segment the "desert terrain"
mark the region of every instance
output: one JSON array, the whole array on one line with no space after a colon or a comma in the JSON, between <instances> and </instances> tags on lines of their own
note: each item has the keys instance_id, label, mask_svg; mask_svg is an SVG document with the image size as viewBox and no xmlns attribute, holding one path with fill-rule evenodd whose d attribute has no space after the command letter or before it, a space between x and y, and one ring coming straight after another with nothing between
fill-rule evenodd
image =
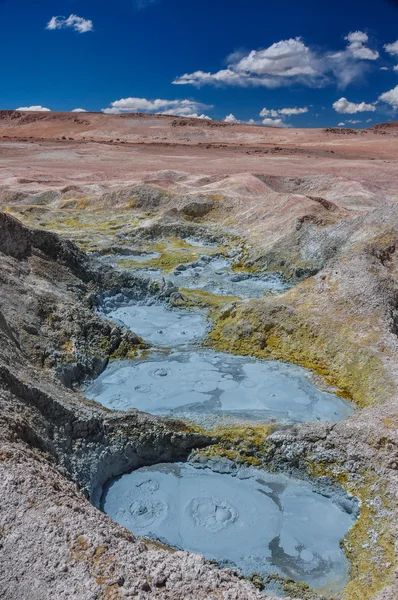
<instances>
[{"instance_id":1,"label":"desert terrain","mask_svg":"<svg viewBox=\"0 0 398 600\"><path fill-rule=\"evenodd\" d=\"M7 600L61 598L92 599L135 598L244 600L277 597L302 599L393 600L398 597L397 527L398 512L398 121L360 130L279 128L159 115L0 111L0 339L1 514L0 595ZM242 482L244 469L256 469L304 483L353 520L334 550L338 560L316 548L304 555L298 541L292 550L281 532L270 542L264 561L240 568L238 560L179 545L159 535L141 534L104 509L109 481L164 463L174 463L184 472L186 460L191 467ZM170 376L169 354L184 365L187 353L200 357L201 381L203 390L211 370L203 357L227 356L251 373L259 364L291 369L298 386L283 402L300 397L300 407L263 407L263 388L250 383L242 393L243 374L228 363L206 414L175 406L161 413L123 400L101 401L100 384L123 368L155 361L163 382ZM221 523L212 533L235 526L244 513L218 501ZM239 388L233 410L219 410L233 400L223 392ZM332 395L340 413L331 415L323 403ZM148 496L137 509L135 516L148 513ZM182 327L167 320L172 314L184 319ZM273 497L273 502L287 511L287 500ZM178 391L173 387L166 401L173 403ZM178 335L193 337L183 346ZM159 313L165 321L152 329ZM197 383L185 393L201 392ZM153 385L142 379L141 390Z\"/></svg>"}]
</instances>

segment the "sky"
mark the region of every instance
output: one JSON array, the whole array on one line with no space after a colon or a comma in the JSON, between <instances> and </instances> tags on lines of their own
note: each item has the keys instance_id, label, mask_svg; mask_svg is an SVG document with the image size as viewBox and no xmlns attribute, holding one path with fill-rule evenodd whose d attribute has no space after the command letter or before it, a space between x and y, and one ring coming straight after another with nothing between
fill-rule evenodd
<instances>
[{"instance_id":1,"label":"sky","mask_svg":"<svg viewBox=\"0 0 398 600\"><path fill-rule=\"evenodd\" d=\"M114 0L110 3L99 0L42 0L36 3L26 0L0 0L0 109L48 109L54 111L71 111L76 109L114 113L133 112L152 112L289 127L322 127L331 126L364 127L398 118L398 0L336 0L332 2L285 0Z\"/></svg>"}]
</instances>

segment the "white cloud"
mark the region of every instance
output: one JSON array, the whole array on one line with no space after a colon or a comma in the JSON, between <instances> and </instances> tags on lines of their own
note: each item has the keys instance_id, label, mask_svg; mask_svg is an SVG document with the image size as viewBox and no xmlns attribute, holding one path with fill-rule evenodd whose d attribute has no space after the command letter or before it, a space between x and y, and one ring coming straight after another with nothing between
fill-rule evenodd
<instances>
[{"instance_id":1,"label":"white cloud","mask_svg":"<svg viewBox=\"0 0 398 600\"><path fill-rule=\"evenodd\" d=\"M77 113L81 113L88 112L85 109L79 108L75 108L77 109L73 109L71 112Z\"/></svg>"},{"instance_id":2,"label":"white cloud","mask_svg":"<svg viewBox=\"0 0 398 600\"><path fill-rule=\"evenodd\" d=\"M51 109L37 105L33 105L35 106L24 107L20 107L15 110L19 111L25 111L44 112L51 112Z\"/></svg>"},{"instance_id":3,"label":"white cloud","mask_svg":"<svg viewBox=\"0 0 398 600\"><path fill-rule=\"evenodd\" d=\"M263 108L261 112L260 111L260 116L267 117L265 116L275 117L282 116L280 115L286 116L290 116L299 115L303 114L308 113L308 107L295 107L293 108L270 109Z\"/></svg>"},{"instance_id":4,"label":"white cloud","mask_svg":"<svg viewBox=\"0 0 398 600\"><path fill-rule=\"evenodd\" d=\"M368 123L369 123L373 121L374 120L370 118L365 121Z\"/></svg>"},{"instance_id":5,"label":"white cloud","mask_svg":"<svg viewBox=\"0 0 398 600\"><path fill-rule=\"evenodd\" d=\"M231 113L225 117L224 121L228 123L239 123L239 120Z\"/></svg>"},{"instance_id":6,"label":"white cloud","mask_svg":"<svg viewBox=\"0 0 398 600\"><path fill-rule=\"evenodd\" d=\"M349 102L346 98L343 97L333 103L333 107L336 112L342 114L355 114L361 112L373 112L377 109L374 104L368 104L364 102L358 103Z\"/></svg>"},{"instance_id":7,"label":"white cloud","mask_svg":"<svg viewBox=\"0 0 398 600\"><path fill-rule=\"evenodd\" d=\"M210 119L212 118L205 114L200 114L202 110L211 108L213 107L196 101L184 99L185 100L171 100L161 99L149 100L145 98L129 97L112 102L110 107L101 111L107 114L116 114L134 112L138 112L153 113L180 116L184 116L193 118Z\"/></svg>"},{"instance_id":8,"label":"white cloud","mask_svg":"<svg viewBox=\"0 0 398 600\"><path fill-rule=\"evenodd\" d=\"M193 118L207 120L211 120L213 119L209 116L205 114L191 113L183 109L180 111L177 109L168 109L170 110L161 111L154 114L160 114L174 116L181 116L189 118Z\"/></svg>"},{"instance_id":9,"label":"white cloud","mask_svg":"<svg viewBox=\"0 0 398 600\"><path fill-rule=\"evenodd\" d=\"M345 86L355 80L360 79L367 70L369 61L374 61L379 57L379 53L366 46L369 37L365 32L356 31L348 34L344 39L348 42L345 49L338 52L332 52L320 53L317 49L307 46L300 37L279 41L266 48L231 54L228 58L228 64L226 68L213 73L199 70L181 75L174 80L173 84L201 86L205 84L218 85L259 86L274 88L296 84L301 84L313 87L324 85L330 82L332 76L341 86Z\"/></svg>"},{"instance_id":10,"label":"white cloud","mask_svg":"<svg viewBox=\"0 0 398 600\"><path fill-rule=\"evenodd\" d=\"M293 82L301 82L314 85L323 75L324 70L320 60L313 52L300 38L283 40L273 44L267 48L251 51L245 54L234 54L229 57L231 61L227 68L214 73L199 71L177 77L172 83L182 85L190 84L198 86L205 84L216 84L247 86L252 85L273 88L288 85Z\"/></svg>"},{"instance_id":11,"label":"white cloud","mask_svg":"<svg viewBox=\"0 0 398 600\"><path fill-rule=\"evenodd\" d=\"M284 121L285 117L293 116L308 113L308 107L295 107L293 108L271 109L263 108L260 113L260 116L265 118L262 122L266 125L284 126L288 126Z\"/></svg>"},{"instance_id":12,"label":"white cloud","mask_svg":"<svg viewBox=\"0 0 398 600\"><path fill-rule=\"evenodd\" d=\"M384 45L384 49L385 49L387 53L393 56L398 56L398 39L397 41L389 44Z\"/></svg>"},{"instance_id":13,"label":"white cloud","mask_svg":"<svg viewBox=\"0 0 398 600\"><path fill-rule=\"evenodd\" d=\"M354 31L356 32L351 32L344 38L347 40L351 43L357 44L358 43L362 44L367 42L368 40L368 36L366 33L359 31Z\"/></svg>"},{"instance_id":14,"label":"white cloud","mask_svg":"<svg viewBox=\"0 0 398 600\"><path fill-rule=\"evenodd\" d=\"M284 122L279 118L275 119L271 118L264 118L262 122L264 126L265 125L273 126L282 127L286 126Z\"/></svg>"},{"instance_id":15,"label":"white cloud","mask_svg":"<svg viewBox=\"0 0 398 600\"><path fill-rule=\"evenodd\" d=\"M249 75L236 73L229 68L217 72L213 74L209 72L197 71L190 74L185 74L175 79L172 83L179 85L185 85L189 84L197 86L205 84L221 84L238 85L242 86L249 85L250 81Z\"/></svg>"},{"instance_id":16,"label":"white cloud","mask_svg":"<svg viewBox=\"0 0 398 600\"><path fill-rule=\"evenodd\" d=\"M284 108L279 110L279 114L285 115L288 116L298 115L308 113L308 108L306 107L302 107L300 108L297 107L293 108Z\"/></svg>"},{"instance_id":17,"label":"white cloud","mask_svg":"<svg viewBox=\"0 0 398 600\"><path fill-rule=\"evenodd\" d=\"M380 70L385 71L389 71L389 68L385 66L381 67L380 66Z\"/></svg>"},{"instance_id":18,"label":"white cloud","mask_svg":"<svg viewBox=\"0 0 398 600\"><path fill-rule=\"evenodd\" d=\"M381 101L390 104L396 111L398 108L398 84L396 87L384 93L379 96L379 101Z\"/></svg>"},{"instance_id":19,"label":"white cloud","mask_svg":"<svg viewBox=\"0 0 398 600\"><path fill-rule=\"evenodd\" d=\"M80 33L84 33L88 32L93 31L93 21L85 19L74 14L72 14L67 18L60 16L55 16L51 18L46 27L47 30L54 30L66 28L71 28Z\"/></svg>"},{"instance_id":20,"label":"white cloud","mask_svg":"<svg viewBox=\"0 0 398 600\"><path fill-rule=\"evenodd\" d=\"M350 119L347 120L348 123L355 124L362 123L362 120Z\"/></svg>"},{"instance_id":21,"label":"white cloud","mask_svg":"<svg viewBox=\"0 0 398 600\"><path fill-rule=\"evenodd\" d=\"M398 71L398 65L395 65L393 68L394 71Z\"/></svg>"},{"instance_id":22,"label":"white cloud","mask_svg":"<svg viewBox=\"0 0 398 600\"><path fill-rule=\"evenodd\" d=\"M259 113L261 117L265 117L268 116L273 117L277 117L279 113L278 114L278 110L263 108L260 113Z\"/></svg>"},{"instance_id":23,"label":"white cloud","mask_svg":"<svg viewBox=\"0 0 398 600\"><path fill-rule=\"evenodd\" d=\"M212 118L211 117L207 115L202 113L203 114L198 115L197 113L193 113L189 116L191 116L191 118L196 118L206 120L212 120Z\"/></svg>"},{"instance_id":24,"label":"white cloud","mask_svg":"<svg viewBox=\"0 0 398 600\"><path fill-rule=\"evenodd\" d=\"M345 126L345 122L340 122L339 124L338 122L338 127L344 127Z\"/></svg>"},{"instance_id":25,"label":"white cloud","mask_svg":"<svg viewBox=\"0 0 398 600\"><path fill-rule=\"evenodd\" d=\"M347 52L349 52L354 58L364 60L377 60L379 57L379 52L373 51L365 45L368 41L368 36L365 32L357 31L355 32L350 32L345 38L349 43L347 47Z\"/></svg>"},{"instance_id":26,"label":"white cloud","mask_svg":"<svg viewBox=\"0 0 398 600\"><path fill-rule=\"evenodd\" d=\"M241 58L235 66L235 69L239 72L248 72L260 76L264 75L282 77L311 76L316 75L317 71L311 51L300 38L281 41L273 44L269 47L258 51L253 50L247 55Z\"/></svg>"}]
</instances>

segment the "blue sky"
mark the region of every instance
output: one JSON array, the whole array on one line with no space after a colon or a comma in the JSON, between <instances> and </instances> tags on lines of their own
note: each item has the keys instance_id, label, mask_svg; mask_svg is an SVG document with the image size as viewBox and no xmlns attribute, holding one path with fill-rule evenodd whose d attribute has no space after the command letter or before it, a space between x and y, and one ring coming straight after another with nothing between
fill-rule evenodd
<instances>
[{"instance_id":1,"label":"blue sky","mask_svg":"<svg viewBox=\"0 0 398 600\"><path fill-rule=\"evenodd\" d=\"M42 0L36 4L26 0L0 0L0 108L7 109L35 106L67 111L79 108L96 111L122 112L136 110L225 118L279 124L289 126L332 126L343 123L360 127L398 118L398 63L398 2L383 0L335 0L329 3L310 0L200 0L193 2L178 0L114 0L111 4L95 0Z\"/></svg>"}]
</instances>

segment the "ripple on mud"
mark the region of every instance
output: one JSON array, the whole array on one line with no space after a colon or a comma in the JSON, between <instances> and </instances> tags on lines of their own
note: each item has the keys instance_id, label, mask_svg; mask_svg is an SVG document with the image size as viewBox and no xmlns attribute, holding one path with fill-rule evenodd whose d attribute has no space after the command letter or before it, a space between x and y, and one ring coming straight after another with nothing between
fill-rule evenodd
<instances>
[{"instance_id":1,"label":"ripple on mud","mask_svg":"<svg viewBox=\"0 0 398 600\"><path fill-rule=\"evenodd\" d=\"M197 310L192 311L178 308L171 308L164 304L143 305L135 304L116 308L106 313L106 317L114 322L118 322L127 327L146 341L157 346L166 346L173 347L190 344L201 341L206 332L206 312Z\"/></svg>"},{"instance_id":2,"label":"ripple on mud","mask_svg":"<svg viewBox=\"0 0 398 600\"><path fill-rule=\"evenodd\" d=\"M157 415L171 416L196 422L205 427L211 427L225 422L227 416L234 420L263 422L273 420L290 423L294 422L319 421L337 422L351 415L353 411L351 405L334 394L320 390L312 383L309 373L300 367L275 361L258 360L208 350L204 351L176 352L166 355L154 352L148 359L112 363L86 391L86 396L112 409L124 410L134 408Z\"/></svg>"},{"instance_id":3,"label":"ripple on mud","mask_svg":"<svg viewBox=\"0 0 398 600\"><path fill-rule=\"evenodd\" d=\"M354 522L354 517L332 502L330 498L315 492L310 483L252 468L222 474L211 469L195 468L192 464L176 463L144 467L110 482L104 490L102 505L104 511L135 534L148 536L176 547L200 553L223 564L234 564L246 574L257 572L263 575L278 572L284 576L303 581L316 588L334 593L343 587L347 580L348 564L339 543Z\"/></svg>"}]
</instances>

